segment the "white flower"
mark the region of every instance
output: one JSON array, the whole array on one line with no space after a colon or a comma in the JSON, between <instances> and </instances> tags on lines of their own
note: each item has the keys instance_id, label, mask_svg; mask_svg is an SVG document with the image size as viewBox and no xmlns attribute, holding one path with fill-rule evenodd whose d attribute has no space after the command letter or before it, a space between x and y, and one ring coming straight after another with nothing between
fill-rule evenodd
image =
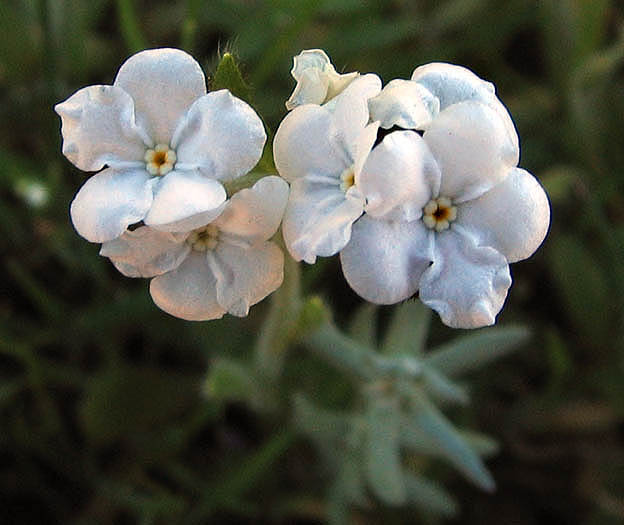
<instances>
[{"instance_id":1,"label":"white flower","mask_svg":"<svg viewBox=\"0 0 624 525\"><path fill-rule=\"evenodd\" d=\"M418 201L415 205L410 200L422 179L414 177L407 184L399 184L393 177L405 178L405 174L398 169L391 173L386 170L386 162L390 162L392 144L381 145L371 152L378 131L378 123L368 124L369 116L366 101L380 91L381 83L377 76L369 74L358 77L339 95L330 102L330 107L309 104L296 108L283 120L276 134L273 146L276 166L280 175L291 183L291 191L282 229L286 246L295 259L313 263L317 256L329 256L338 252L349 242L352 224L365 212L378 216L388 213L410 217L425 204Z\"/></svg>"},{"instance_id":2,"label":"white flower","mask_svg":"<svg viewBox=\"0 0 624 525\"><path fill-rule=\"evenodd\" d=\"M290 73L298 83L286 104L286 109L291 110L298 106L309 103L316 104L322 104L332 99L344 90L360 74L356 72L345 74L338 74L324 50L314 49L312 50L305 50L293 58L293 67Z\"/></svg>"},{"instance_id":3,"label":"white flower","mask_svg":"<svg viewBox=\"0 0 624 525\"><path fill-rule=\"evenodd\" d=\"M156 230L179 231L188 217L202 214L206 223L219 214L226 197L221 181L235 178L248 172L259 160L266 137L261 120L250 106L223 90L206 94L205 76L195 60L183 51L174 49L152 49L135 54L122 65L112 86L102 85L84 87L54 109L62 118L63 153L77 167L86 171L100 171L87 180L72 202L71 215L77 232L91 242L105 242L121 236L130 224L142 221Z\"/></svg>"},{"instance_id":4,"label":"white flower","mask_svg":"<svg viewBox=\"0 0 624 525\"><path fill-rule=\"evenodd\" d=\"M154 301L160 308L174 316L189 320L205 320L221 318L226 312L238 316L246 316L250 306L260 301L279 287L283 278L283 254L279 247L269 240L278 229L288 197L288 184L278 177L270 176L261 179L250 188L237 192L225 204L222 212L216 219L195 225L191 231L167 232L143 226L133 231L128 231L115 240L103 243L100 254L109 258L121 273L130 277L154 277L150 284L150 292Z\"/></svg>"},{"instance_id":5,"label":"white flower","mask_svg":"<svg viewBox=\"0 0 624 525\"><path fill-rule=\"evenodd\" d=\"M543 241L550 222L550 209L546 193L532 175L516 167L519 155L518 138L505 108L495 97L491 86L466 69L444 64L432 64L417 69L413 75L439 102L439 113L432 113L422 136L413 131L395 131L386 136L384 143L396 135L410 135L393 151L407 167L413 164L415 149L435 161L437 177L427 179L423 207L416 220L389 220L365 215L353 225L351 240L340 254L344 274L351 287L360 295L373 303L392 304L418 293L421 300L439 313L443 322L451 327L472 328L493 324L505 300L511 281L508 264L529 257ZM409 99L388 104L384 108L411 108L425 105ZM405 96L413 96L414 89L404 91Z\"/></svg>"}]
</instances>

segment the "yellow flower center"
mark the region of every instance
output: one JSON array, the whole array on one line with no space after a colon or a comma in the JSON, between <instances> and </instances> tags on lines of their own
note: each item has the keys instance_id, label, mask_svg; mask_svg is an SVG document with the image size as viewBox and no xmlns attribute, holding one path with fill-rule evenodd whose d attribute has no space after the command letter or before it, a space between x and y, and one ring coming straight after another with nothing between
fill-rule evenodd
<instances>
[{"instance_id":1,"label":"yellow flower center","mask_svg":"<svg viewBox=\"0 0 624 525\"><path fill-rule=\"evenodd\" d=\"M177 159L176 153L168 145L162 144L158 144L152 149L148 149L145 154L144 159L146 163L146 170L152 175L164 175L172 170Z\"/></svg>"},{"instance_id":2,"label":"yellow flower center","mask_svg":"<svg viewBox=\"0 0 624 525\"><path fill-rule=\"evenodd\" d=\"M440 232L449 228L451 223L457 218L457 208L452 205L452 201L448 198L444 197L438 197L440 198L430 200L423 209L423 223L430 229L435 229L435 231Z\"/></svg>"},{"instance_id":3,"label":"yellow flower center","mask_svg":"<svg viewBox=\"0 0 624 525\"><path fill-rule=\"evenodd\" d=\"M345 169L342 173L340 177L341 182L340 187L345 192L351 187L355 184L355 174L352 166Z\"/></svg>"},{"instance_id":4,"label":"yellow flower center","mask_svg":"<svg viewBox=\"0 0 624 525\"><path fill-rule=\"evenodd\" d=\"M193 231L189 236L186 241L195 251L203 252L214 249L218 243L219 230L216 225L211 224Z\"/></svg>"}]
</instances>

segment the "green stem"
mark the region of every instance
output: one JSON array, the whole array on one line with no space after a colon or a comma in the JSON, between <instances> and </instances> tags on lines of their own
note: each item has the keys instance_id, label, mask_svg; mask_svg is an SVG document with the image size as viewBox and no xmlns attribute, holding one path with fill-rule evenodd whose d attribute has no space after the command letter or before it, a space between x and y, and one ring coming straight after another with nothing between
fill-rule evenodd
<instances>
[{"instance_id":1,"label":"green stem","mask_svg":"<svg viewBox=\"0 0 624 525\"><path fill-rule=\"evenodd\" d=\"M284 265L284 280L282 285L272 296L270 308L255 348L256 366L261 373L275 380L280 374L283 364L284 356L295 334L302 307L301 290L301 274L300 265L285 252Z\"/></svg>"},{"instance_id":2,"label":"green stem","mask_svg":"<svg viewBox=\"0 0 624 525\"><path fill-rule=\"evenodd\" d=\"M147 47L146 40L140 28L133 1L131 0L117 0L117 9L118 19L125 42L127 47L131 52L135 53Z\"/></svg>"},{"instance_id":3,"label":"green stem","mask_svg":"<svg viewBox=\"0 0 624 525\"><path fill-rule=\"evenodd\" d=\"M181 37L181 48L192 54L194 49L196 35L198 27L198 17L201 6L201 0L187 0L186 5L186 15L183 23Z\"/></svg>"}]
</instances>

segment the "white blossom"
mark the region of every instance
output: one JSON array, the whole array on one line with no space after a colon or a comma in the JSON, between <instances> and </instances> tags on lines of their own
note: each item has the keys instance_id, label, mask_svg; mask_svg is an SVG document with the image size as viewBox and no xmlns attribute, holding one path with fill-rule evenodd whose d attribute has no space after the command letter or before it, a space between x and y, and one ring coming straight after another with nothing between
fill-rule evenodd
<instances>
[{"instance_id":1,"label":"white blossom","mask_svg":"<svg viewBox=\"0 0 624 525\"><path fill-rule=\"evenodd\" d=\"M409 98L420 91L411 88L394 92L399 100L388 100L371 104L371 111L383 109L386 119L394 111L397 119L410 114L405 108L427 107L432 96L439 101L439 112L431 111L415 129L424 129L422 137L414 131L395 131L386 136L382 144L396 136L409 134L411 141L403 140L393 152L407 166L414 164L414 148L436 165L426 182L425 200L417 217L408 220L364 215L353 226L351 240L340 253L344 275L353 289L364 298L374 303L390 304L405 300L419 291L420 300L437 311L445 324L458 328L473 328L493 324L504 303L511 280L508 264L529 257L543 241L549 226L550 210L546 194L535 178L517 165L519 154L518 139L507 111L494 94L493 86L466 69L446 64L432 64L416 69L412 79L427 89L425 100L418 102Z\"/></svg>"},{"instance_id":2,"label":"white blossom","mask_svg":"<svg viewBox=\"0 0 624 525\"><path fill-rule=\"evenodd\" d=\"M345 74L338 74L324 50L314 49L312 50L305 50L293 58L293 67L290 73L298 83L285 105L287 109L291 110L298 106L306 104L322 104L328 102L342 92L359 75L358 71Z\"/></svg>"},{"instance_id":3,"label":"white blossom","mask_svg":"<svg viewBox=\"0 0 624 525\"><path fill-rule=\"evenodd\" d=\"M189 320L205 320L221 318L226 312L238 316L247 316L250 306L260 301L279 287L283 278L283 254L279 247L269 239L277 232L288 197L288 184L279 177L269 176L261 179L251 187L237 192L225 203L219 216L206 222L197 217L192 229L173 232L159 230L146 226L125 233L117 239L103 243L100 254L109 258L120 272L129 277L153 277L149 291L154 301L160 308L174 316Z\"/></svg>"},{"instance_id":4,"label":"white blossom","mask_svg":"<svg viewBox=\"0 0 624 525\"><path fill-rule=\"evenodd\" d=\"M142 221L155 230L178 231L189 217L201 215L206 223L220 213L226 194L221 182L246 174L259 160L266 137L262 122L252 108L225 90L207 93L204 74L196 61L183 51L175 49L152 49L135 54L122 65L112 85L96 85L81 89L54 108L62 119L63 154L81 170L99 172L87 180L72 202L71 217L77 232L91 242L106 242L121 236L130 224Z\"/></svg>"}]
</instances>

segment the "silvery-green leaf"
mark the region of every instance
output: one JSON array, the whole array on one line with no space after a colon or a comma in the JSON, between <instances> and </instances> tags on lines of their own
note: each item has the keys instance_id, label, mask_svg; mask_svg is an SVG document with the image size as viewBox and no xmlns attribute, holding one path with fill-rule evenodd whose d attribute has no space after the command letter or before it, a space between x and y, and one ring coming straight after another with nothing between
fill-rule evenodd
<instances>
[{"instance_id":1,"label":"silvery-green leaf","mask_svg":"<svg viewBox=\"0 0 624 525\"><path fill-rule=\"evenodd\" d=\"M433 481L426 478L406 472L404 476L408 501L413 504L426 511L449 518L456 515L458 510L458 505L452 496L441 486Z\"/></svg>"},{"instance_id":2,"label":"silvery-green leaf","mask_svg":"<svg viewBox=\"0 0 624 525\"><path fill-rule=\"evenodd\" d=\"M383 396L378 392L372 390L369 395L366 418L368 429L365 456L367 477L373 493L381 500L390 505L400 505L405 503L406 497L405 488L401 466L400 445L399 435L400 427L399 402L397 397Z\"/></svg>"},{"instance_id":3,"label":"silvery-green leaf","mask_svg":"<svg viewBox=\"0 0 624 525\"><path fill-rule=\"evenodd\" d=\"M295 425L303 432L313 437L326 441L344 437L350 430L350 422L349 415L324 409L318 407L305 398L302 394L298 394L293 400Z\"/></svg>"},{"instance_id":4,"label":"silvery-green leaf","mask_svg":"<svg viewBox=\"0 0 624 525\"><path fill-rule=\"evenodd\" d=\"M476 485L487 491L493 491L495 487L495 482L479 457L470 447L454 427L439 410L421 395L418 399L414 400L413 424L417 427L421 428L424 433L437 443L439 454L451 463Z\"/></svg>"},{"instance_id":5,"label":"silvery-green leaf","mask_svg":"<svg viewBox=\"0 0 624 525\"><path fill-rule=\"evenodd\" d=\"M428 354L425 360L425 364L448 376L452 377L482 367L490 362L511 352L527 341L531 334L528 328L518 325L510 325L506 326L487 328L474 332L469 335L457 338L438 347Z\"/></svg>"},{"instance_id":6,"label":"silvery-green leaf","mask_svg":"<svg viewBox=\"0 0 624 525\"><path fill-rule=\"evenodd\" d=\"M382 346L382 352L389 354L396 354L405 353L417 355L421 355L427 338L431 314L431 310L423 305L420 301L408 301L396 307L395 309Z\"/></svg>"},{"instance_id":7,"label":"silvery-green leaf","mask_svg":"<svg viewBox=\"0 0 624 525\"><path fill-rule=\"evenodd\" d=\"M462 437L470 446L478 454L482 457L490 457L497 454L500 449L499 443L494 439L484 434L469 430L460 430L459 432Z\"/></svg>"},{"instance_id":8,"label":"silvery-green leaf","mask_svg":"<svg viewBox=\"0 0 624 525\"><path fill-rule=\"evenodd\" d=\"M422 376L425 389L431 396L443 402L450 403L455 403L463 405L469 403L469 397L467 391L461 386L451 381L435 369L429 366L422 366Z\"/></svg>"}]
</instances>

